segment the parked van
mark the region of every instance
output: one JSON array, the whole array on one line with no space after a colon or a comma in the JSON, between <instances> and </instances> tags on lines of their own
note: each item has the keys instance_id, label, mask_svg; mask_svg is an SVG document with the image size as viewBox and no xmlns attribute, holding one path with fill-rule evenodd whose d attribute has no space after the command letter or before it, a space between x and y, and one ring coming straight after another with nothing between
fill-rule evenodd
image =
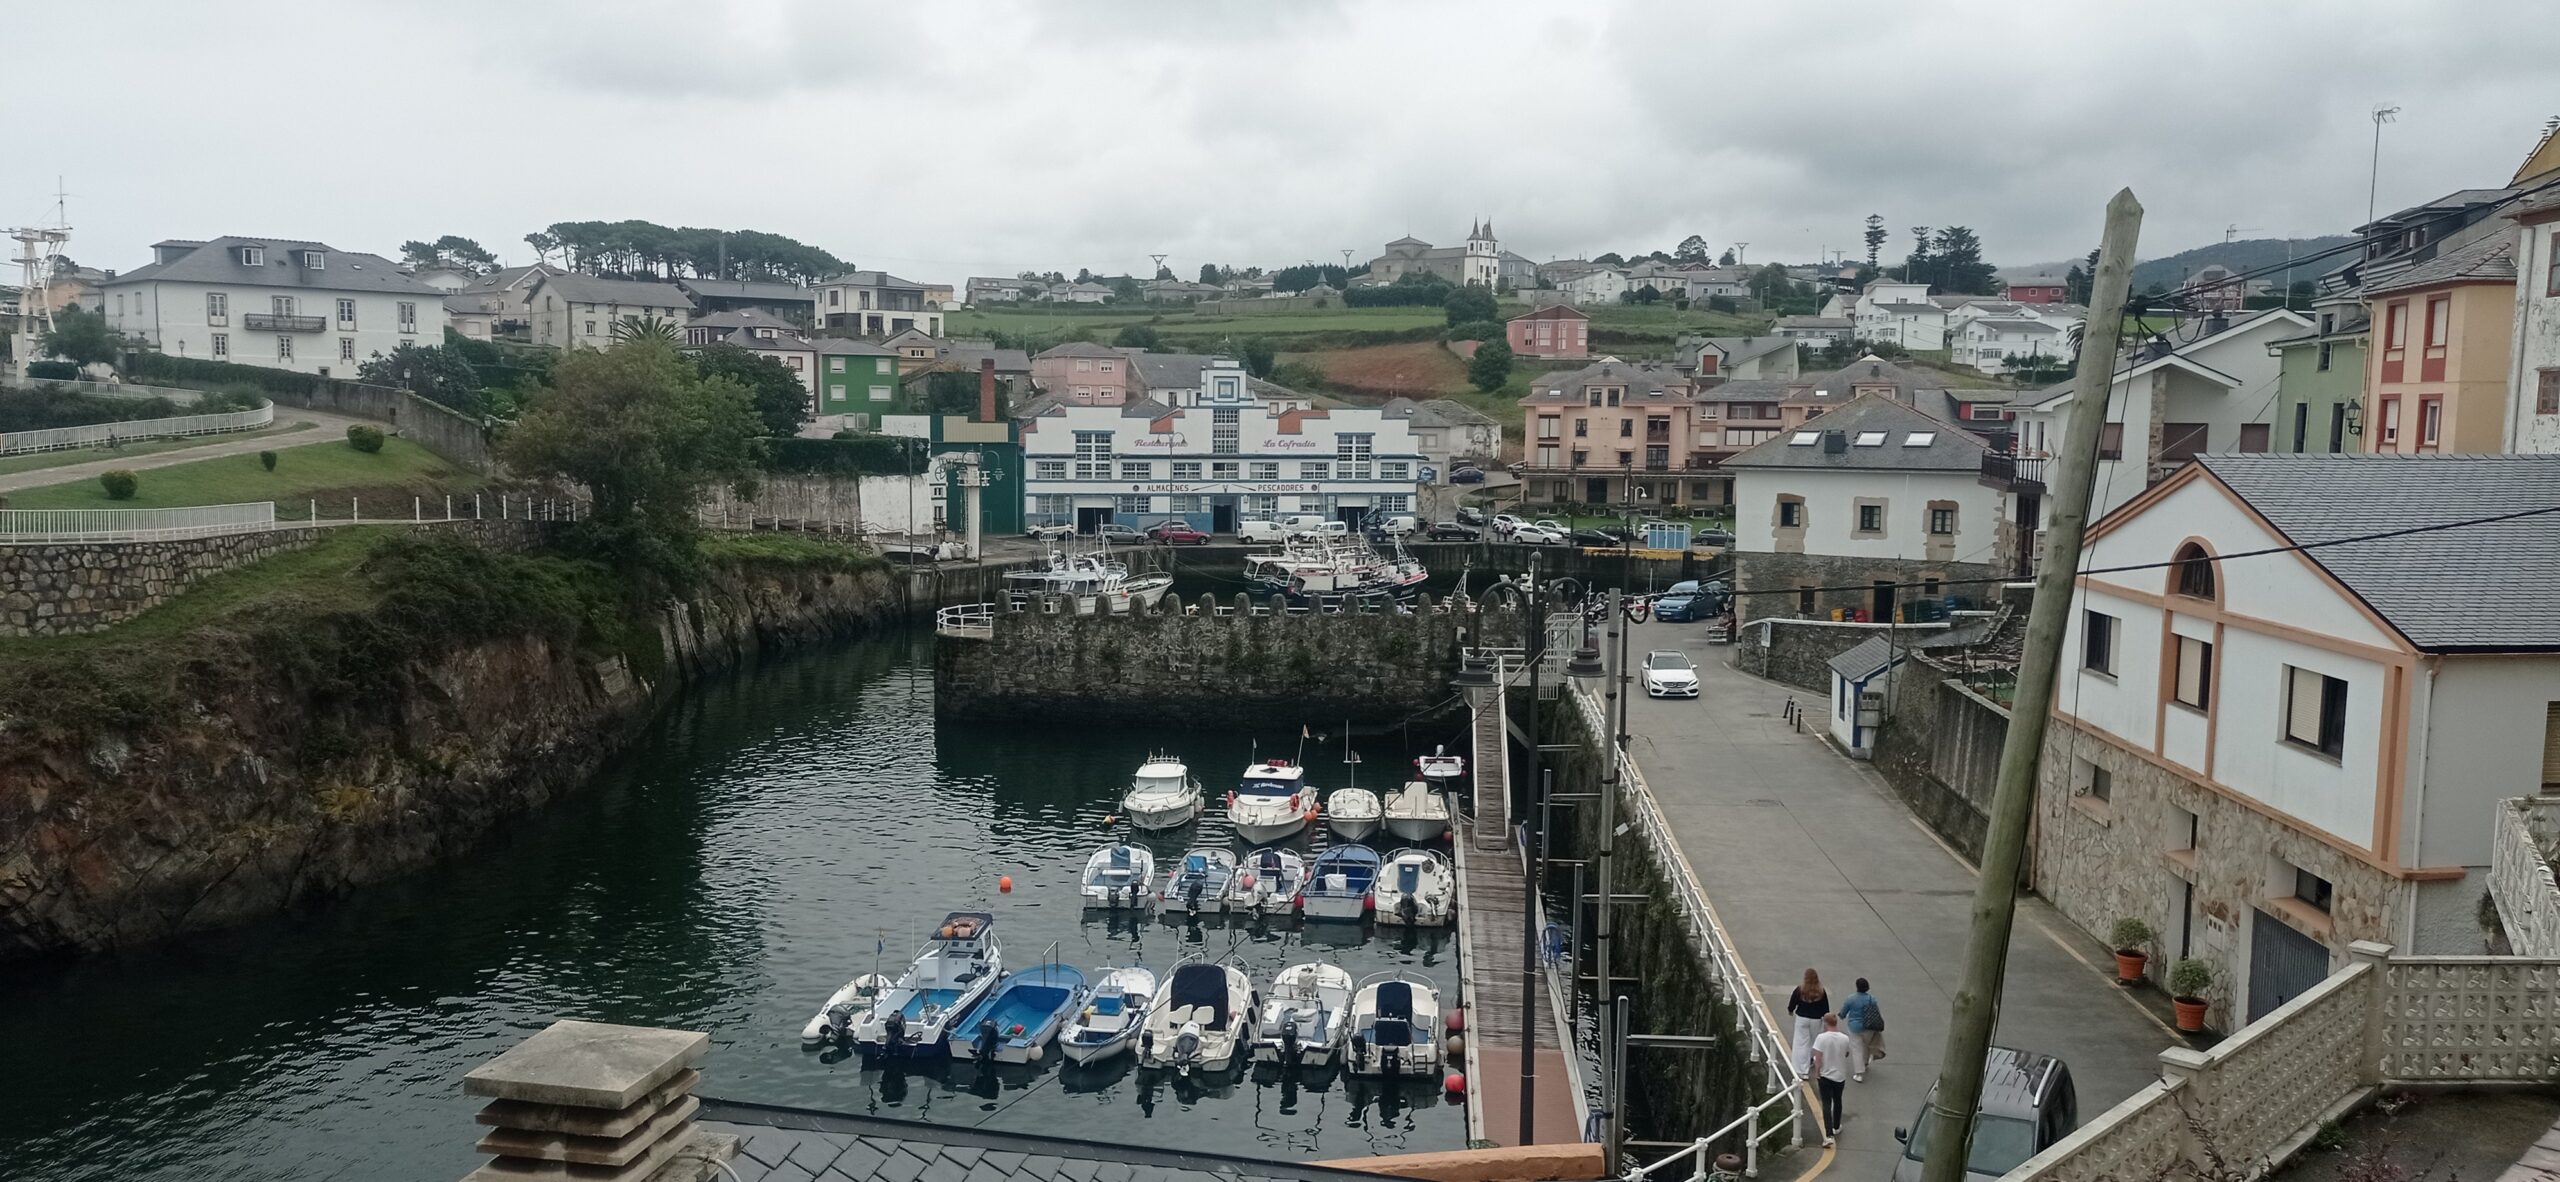
<instances>
[{"instance_id":1,"label":"parked van","mask_svg":"<svg viewBox=\"0 0 2560 1182\"><path fill-rule=\"evenodd\" d=\"M1968 1182L1992 1182L2071 1134L2078 1126L2076 1091L2067 1064L2053 1056L1994 1045L1988 1054L1965 1174ZM1892 1182L1918 1182L1933 1134L1934 1083L1913 1125L1894 1130L1904 1149L1892 1175Z\"/></svg>"},{"instance_id":2,"label":"parked van","mask_svg":"<svg viewBox=\"0 0 2560 1182\"><path fill-rule=\"evenodd\" d=\"M1251 520L1237 523L1234 532L1240 542L1252 544L1275 544L1283 542L1289 535L1289 530L1280 522L1268 520Z\"/></svg>"},{"instance_id":3,"label":"parked van","mask_svg":"<svg viewBox=\"0 0 2560 1182\"><path fill-rule=\"evenodd\" d=\"M1285 523L1289 537L1293 539L1309 540L1348 537L1350 532L1348 525L1340 521L1327 519L1316 515L1297 515L1287 519Z\"/></svg>"},{"instance_id":4,"label":"parked van","mask_svg":"<svg viewBox=\"0 0 2560 1182\"><path fill-rule=\"evenodd\" d=\"M1395 515L1376 519L1374 526L1379 532L1385 535L1399 537L1409 536L1420 530L1420 523L1416 517L1411 515Z\"/></svg>"}]
</instances>

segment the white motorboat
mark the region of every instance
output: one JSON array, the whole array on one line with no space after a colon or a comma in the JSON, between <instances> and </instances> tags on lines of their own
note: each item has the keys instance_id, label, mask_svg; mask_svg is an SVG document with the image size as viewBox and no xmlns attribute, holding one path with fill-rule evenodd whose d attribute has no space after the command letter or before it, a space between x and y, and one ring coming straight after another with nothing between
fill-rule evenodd
<instances>
[{"instance_id":1,"label":"white motorboat","mask_svg":"<svg viewBox=\"0 0 2560 1182\"><path fill-rule=\"evenodd\" d=\"M1448 753L1444 744L1430 754L1418 757L1415 762L1418 773L1424 781L1445 792L1455 790L1465 775L1466 757Z\"/></svg>"},{"instance_id":2,"label":"white motorboat","mask_svg":"<svg viewBox=\"0 0 2560 1182\"><path fill-rule=\"evenodd\" d=\"M1107 1059L1133 1049L1145 1022L1159 983L1153 973L1140 967L1112 968L1101 977L1084 1008L1066 1024L1057 1037L1060 1050L1070 1063L1082 1064Z\"/></svg>"},{"instance_id":3,"label":"white motorboat","mask_svg":"<svg viewBox=\"0 0 2560 1182\"><path fill-rule=\"evenodd\" d=\"M1150 849L1126 842L1119 842L1098 849L1088 860L1081 886L1084 907L1115 910L1146 905L1154 877L1155 859Z\"/></svg>"},{"instance_id":4,"label":"white motorboat","mask_svg":"<svg viewBox=\"0 0 2560 1182\"><path fill-rule=\"evenodd\" d=\"M1404 549L1400 539L1390 542L1392 553L1384 554L1358 538L1288 540L1278 552L1247 555L1244 574L1248 584L1259 590L1281 594L1294 602L1338 602L1355 599L1408 598L1418 592L1430 572Z\"/></svg>"},{"instance_id":5,"label":"white motorboat","mask_svg":"<svg viewBox=\"0 0 2560 1182\"><path fill-rule=\"evenodd\" d=\"M853 1042L865 1056L941 1054L954 1024L969 1013L1002 979L1001 950L992 932L993 916L983 912L955 912L946 916L905 974L879 996L869 1011L855 1023Z\"/></svg>"},{"instance_id":6,"label":"white motorboat","mask_svg":"<svg viewBox=\"0 0 2560 1182\"><path fill-rule=\"evenodd\" d=\"M873 1004L893 983L885 975L867 973L856 977L833 994L804 1027L802 1037L804 1044L823 1046L849 1040L854 1023L868 1014Z\"/></svg>"},{"instance_id":7,"label":"white motorboat","mask_svg":"<svg viewBox=\"0 0 2560 1182\"><path fill-rule=\"evenodd\" d=\"M1120 813L1133 827L1143 830L1167 830L1188 824L1198 817L1203 807L1203 792L1199 782L1179 759L1158 752L1141 765L1120 802Z\"/></svg>"},{"instance_id":8,"label":"white motorboat","mask_svg":"<svg viewBox=\"0 0 2560 1182\"><path fill-rule=\"evenodd\" d=\"M1263 998L1255 1020L1253 1052L1254 1061L1321 1068L1332 1064L1348 1037L1354 981L1346 970L1330 964L1307 963L1287 967L1276 976L1271 992Z\"/></svg>"},{"instance_id":9,"label":"white motorboat","mask_svg":"<svg viewBox=\"0 0 2560 1182\"><path fill-rule=\"evenodd\" d=\"M1438 841L1448 834L1450 822L1449 797L1427 781L1413 780L1390 792L1383 802L1383 822L1388 832L1406 841Z\"/></svg>"},{"instance_id":10,"label":"white motorboat","mask_svg":"<svg viewBox=\"0 0 2560 1182\"><path fill-rule=\"evenodd\" d=\"M1453 866L1448 856L1435 850L1408 848L1395 851L1387 857L1372 888L1375 915L1379 923L1421 927L1448 926L1454 919L1455 883Z\"/></svg>"},{"instance_id":11,"label":"white motorboat","mask_svg":"<svg viewBox=\"0 0 2560 1182\"><path fill-rule=\"evenodd\" d=\"M1367 789L1353 787L1335 790L1326 797L1324 814L1327 825L1335 834L1352 841L1363 841L1375 835L1380 829L1382 822L1382 804L1376 793Z\"/></svg>"},{"instance_id":12,"label":"white motorboat","mask_svg":"<svg viewBox=\"0 0 2560 1182\"><path fill-rule=\"evenodd\" d=\"M1046 1046L1070 1018L1084 1010L1088 994L1082 970L1051 961L1012 972L963 1021L968 1026L947 1041L953 1058L1008 1064L1038 1063Z\"/></svg>"},{"instance_id":13,"label":"white motorboat","mask_svg":"<svg viewBox=\"0 0 2560 1182\"><path fill-rule=\"evenodd\" d=\"M1223 847L1202 847L1186 852L1177 864L1167 872L1163 886L1155 898L1159 909L1182 911L1189 914L1222 913L1227 910L1237 875L1238 864L1235 854Z\"/></svg>"},{"instance_id":14,"label":"white motorboat","mask_svg":"<svg viewBox=\"0 0 2560 1182\"><path fill-rule=\"evenodd\" d=\"M1366 918L1371 905L1371 892L1380 868L1380 855L1363 845L1332 846L1319 854L1311 865L1307 881L1300 895L1301 915L1310 920L1360 920Z\"/></svg>"},{"instance_id":15,"label":"white motorboat","mask_svg":"<svg viewBox=\"0 0 2560 1182\"><path fill-rule=\"evenodd\" d=\"M1259 914L1284 915L1294 911L1306 877L1306 861L1297 851L1275 847L1267 847L1253 852L1239 874L1231 900L1233 909Z\"/></svg>"},{"instance_id":16,"label":"white motorboat","mask_svg":"<svg viewBox=\"0 0 2560 1182\"><path fill-rule=\"evenodd\" d=\"M1251 844L1275 843L1300 833L1317 813L1316 793L1305 781L1305 769L1287 761L1274 759L1248 766L1237 788L1229 794L1227 805L1229 819L1238 836Z\"/></svg>"},{"instance_id":17,"label":"white motorboat","mask_svg":"<svg viewBox=\"0 0 2560 1182\"><path fill-rule=\"evenodd\" d=\"M1007 587L1018 594L1064 602L1077 615L1120 613L1154 607L1172 587L1172 576L1163 572L1132 576L1126 564L1098 553L1071 554L1053 550L1042 567L1006 573Z\"/></svg>"},{"instance_id":18,"label":"white motorboat","mask_svg":"<svg viewBox=\"0 0 2560 1182\"><path fill-rule=\"evenodd\" d=\"M1195 962L1178 965L1152 1009L1140 1037L1140 1067L1172 1068L1184 1074L1221 1071L1239 1062L1239 1049L1249 1038L1257 1000L1245 973L1229 965Z\"/></svg>"},{"instance_id":19,"label":"white motorboat","mask_svg":"<svg viewBox=\"0 0 2560 1182\"><path fill-rule=\"evenodd\" d=\"M1398 971L1365 978L1352 1000L1345 1070L1354 1075L1396 1077L1408 1076L1437 1077L1442 1059L1439 1035L1443 1015L1436 985L1419 975Z\"/></svg>"}]
</instances>

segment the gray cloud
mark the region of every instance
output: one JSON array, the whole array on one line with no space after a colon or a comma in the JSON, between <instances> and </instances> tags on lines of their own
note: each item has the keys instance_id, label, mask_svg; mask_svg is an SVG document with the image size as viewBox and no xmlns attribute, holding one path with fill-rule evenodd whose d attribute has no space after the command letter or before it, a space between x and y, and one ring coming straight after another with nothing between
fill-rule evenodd
<instances>
[{"instance_id":1,"label":"gray cloud","mask_svg":"<svg viewBox=\"0 0 2560 1182\"><path fill-rule=\"evenodd\" d=\"M2161 254L2221 238L2335 233L2363 219L2374 103L2407 108L2384 139L2383 206L2504 179L2556 109L2546 48L2560 32L2560 8L2462 2L2431 4L2424 22L2378 0L2293 4L2165 3L2136 10L2057 4L1540 5L1432 0L1411 3L839 2L342 5L289 42L253 32L308 7L238 0L127 11L58 4L13 14L13 31L97 83L18 90L19 146L0 168L0 221L38 217L58 171L71 188L76 257L104 266L138 266L153 239L235 232L302 235L387 253L405 238L460 232L519 256L522 234L558 219L627 217L774 230L928 279L1021 269L1139 269L1159 250L1178 266L1362 258L1399 233L1451 242L1475 216L1493 216L1508 247L1537 258L1669 246L1690 232L1769 260L1856 247L1860 219L1882 213L1901 252L1911 225L1969 224L2006 264L2069 258L2088 248L2106 196L2130 184L2149 207L2144 246Z\"/></svg>"}]
</instances>

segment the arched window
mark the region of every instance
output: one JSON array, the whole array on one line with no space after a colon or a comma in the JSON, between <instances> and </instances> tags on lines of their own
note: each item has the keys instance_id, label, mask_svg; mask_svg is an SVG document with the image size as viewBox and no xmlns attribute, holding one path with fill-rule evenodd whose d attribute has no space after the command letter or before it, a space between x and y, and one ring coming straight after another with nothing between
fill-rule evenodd
<instances>
[{"instance_id":1,"label":"arched window","mask_svg":"<svg viewBox=\"0 0 2560 1182\"><path fill-rule=\"evenodd\" d=\"M2216 594L2216 572L2213 558L2198 543L2188 542L2180 548L2175 558L2176 588L2178 594L2211 600Z\"/></svg>"}]
</instances>

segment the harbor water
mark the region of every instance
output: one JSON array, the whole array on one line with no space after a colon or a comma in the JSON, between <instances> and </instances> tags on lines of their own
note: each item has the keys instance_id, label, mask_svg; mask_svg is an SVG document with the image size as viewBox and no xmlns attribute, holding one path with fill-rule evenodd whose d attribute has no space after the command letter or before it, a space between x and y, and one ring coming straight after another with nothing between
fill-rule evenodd
<instances>
[{"instance_id":1,"label":"harbor water","mask_svg":"<svg viewBox=\"0 0 2560 1182\"><path fill-rule=\"evenodd\" d=\"M0 1110L0 1179L454 1180L479 1162L462 1074L559 1017L703 1030L714 1040L701 1092L727 1098L993 1129L1288 1159L1463 1148L1464 1112L1433 1080L1394 1084L1262 1067L1198 1082L1135 1069L1132 1056L1089 1067L934 1064L879 1069L801 1048L798 1031L828 994L858 972L898 973L946 910L991 910L1010 968L1056 955L1087 970L1136 963L1165 972L1181 957L1231 958L1262 989L1285 964L1324 959L1360 976L1400 967L1431 977L1455 1005L1455 937L1291 920L1174 922L1083 913L1075 884L1134 768L1159 747L1187 760L1208 791L1209 818L1150 843L1167 865L1185 846L1229 839L1216 808L1250 758L1299 754L1301 725L1325 736L1303 744L1311 781L1327 791L1347 782L1339 720L1276 718L1255 734L1192 731L1172 706L1160 728L937 725L928 637L895 637L799 654L693 688L599 781L450 863L292 915L144 951L0 973L0 1067L17 1098ZM1444 733L1360 736L1360 784L1381 789Z\"/></svg>"}]
</instances>

